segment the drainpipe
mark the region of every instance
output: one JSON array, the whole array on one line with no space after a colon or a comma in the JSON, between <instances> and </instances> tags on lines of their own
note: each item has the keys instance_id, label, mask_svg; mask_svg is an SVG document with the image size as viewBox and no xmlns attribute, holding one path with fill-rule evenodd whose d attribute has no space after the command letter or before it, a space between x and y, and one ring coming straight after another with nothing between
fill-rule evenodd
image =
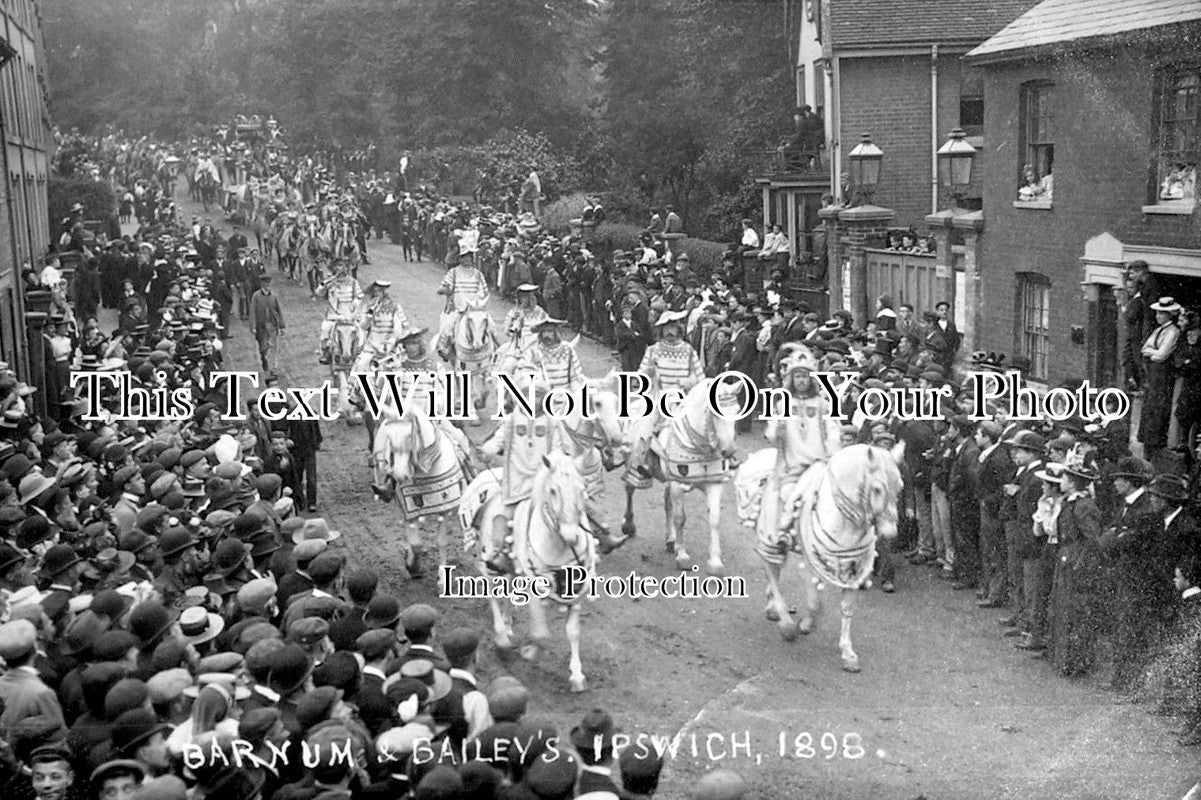
<instances>
[{"instance_id":1,"label":"drainpipe","mask_svg":"<svg viewBox=\"0 0 1201 800\"><path fill-rule=\"evenodd\" d=\"M939 44L931 45L930 64L931 98L931 214L937 213L939 209L939 181L937 152L939 148L938 133L938 58Z\"/></svg>"},{"instance_id":2,"label":"drainpipe","mask_svg":"<svg viewBox=\"0 0 1201 800\"><path fill-rule=\"evenodd\" d=\"M841 197L841 161L842 157L840 137L841 118L840 120L840 95L841 85L840 80L839 57L833 56L831 67L823 67L822 81L826 81L826 70L829 69L831 78L827 85L827 94L828 115L830 119L830 140L829 144L831 167L831 187L836 203L844 203L850 199Z\"/></svg>"}]
</instances>

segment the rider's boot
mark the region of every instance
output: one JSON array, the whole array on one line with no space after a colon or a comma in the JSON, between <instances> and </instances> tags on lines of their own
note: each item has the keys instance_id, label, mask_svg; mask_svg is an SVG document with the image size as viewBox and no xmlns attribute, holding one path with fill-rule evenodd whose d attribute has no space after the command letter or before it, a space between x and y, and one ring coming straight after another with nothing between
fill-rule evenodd
<instances>
[{"instance_id":1,"label":"rider's boot","mask_svg":"<svg viewBox=\"0 0 1201 800\"><path fill-rule=\"evenodd\" d=\"M319 359L319 363L325 365L330 365L332 362L332 358L330 346L326 343L323 343L321 347L321 355Z\"/></svg>"},{"instance_id":2,"label":"rider's boot","mask_svg":"<svg viewBox=\"0 0 1201 800\"><path fill-rule=\"evenodd\" d=\"M511 543L511 526L507 518L499 516L493 520L493 541L496 545L497 549L490 557L485 560L485 566L494 573L503 575L514 574L514 565L510 555Z\"/></svg>"},{"instance_id":3,"label":"rider's boot","mask_svg":"<svg viewBox=\"0 0 1201 800\"><path fill-rule=\"evenodd\" d=\"M596 540L600 554L606 555L619 548L628 541L629 537L624 535L616 535L609 529L594 519L590 519L593 535Z\"/></svg>"},{"instance_id":4,"label":"rider's boot","mask_svg":"<svg viewBox=\"0 0 1201 800\"><path fill-rule=\"evenodd\" d=\"M395 480L390 476L385 479L383 484L372 483L371 487L373 492L381 502L391 502L395 496Z\"/></svg>"},{"instance_id":5,"label":"rider's boot","mask_svg":"<svg viewBox=\"0 0 1201 800\"><path fill-rule=\"evenodd\" d=\"M440 335L437 343L436 352L439 357L445 361L449 361L451 356L450 347L450 339L445 335Z\"/></svg>"}]
</instances>

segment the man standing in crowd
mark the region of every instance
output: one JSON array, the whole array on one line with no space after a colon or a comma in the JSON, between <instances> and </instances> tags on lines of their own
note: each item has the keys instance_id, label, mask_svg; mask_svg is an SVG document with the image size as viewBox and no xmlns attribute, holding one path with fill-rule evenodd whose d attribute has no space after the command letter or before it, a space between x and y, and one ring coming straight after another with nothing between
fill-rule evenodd
<instances>
[{"instance_id":1,"label":"man standing in crowd","mask_svg":"<svg viewBox=\"0 0 1201 800\"><path fill-rule=\"evenodd\" d=\"M279 337L284 334L286 327L278 298L272 291L270 274L261 277L261 288L251 297L250 320L251 328L258 345L262 370L269 376L277 375L277 350Z\"/></svg>"}]
</instances>

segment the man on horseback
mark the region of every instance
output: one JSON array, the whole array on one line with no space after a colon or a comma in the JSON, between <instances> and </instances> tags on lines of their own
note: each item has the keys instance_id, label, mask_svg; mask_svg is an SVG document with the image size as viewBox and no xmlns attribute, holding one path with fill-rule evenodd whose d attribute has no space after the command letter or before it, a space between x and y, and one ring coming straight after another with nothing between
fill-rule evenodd
<instances>
[{"instance_id":1,"label":"man on horseback","mask_svg":"<svg viewBox=\"0 0 1201 800\"><path fill-rule=\"evenodd\" d=\"M373 360L384 356L394 350L398 335L409 327L407 316L402 308L388 294L388 289L391 285L391 281L375 281L368 290L368 296L362 307L362 326L365 332L365 343L355 364L354 371L365 372L369 371Z\"/></svg>"},{"instance_id":2,"label":"man on horseback","mask_svg":"<svg viewBox=\"0 0 1201 800\"><path fill-rule=\"evenodd\" d=\"M509 335L512 348L517 351L521 351L530 344L535 335L533 331L534 326L548 318L548 314L537 302L538 285L533 284L522 284L517 287L517 304L507 313L505 329Z\"/></svg>"},{"instance_id":3,"label":"man on horseback","mask_svg":"<svg viewBox=\"0 0 1201 800\"><path fill-rule=\"evenodd\" d=\"M647 462L650 443L665 421L659 411L657 397L665 390L676 389L685 394L705 377L702 363L696 351L683 338L683 323L687 313L665 311L654 324L660 331L660 339L646 349L638 371L651 380L650 394L655 400L648 415L635 420L632 432L631 450L629 456L630 470L636 480L645 482L651 480L652 472Z\"/></svg>"},{"instance_id":4,"label":"man on horseback","mask_svg":"<svg viewBox=\"0 0 1201 800\"><path fill-rule=\"evenodd\" d=\"M337 323L353 324L364 296L363 290L357 280L349 275L347 264L343 259L336 259L332 265L334 277L320 285L315 293L326 298L328 305L327 312L320 329L321 364L329 365L332 360L332 339Z\"/></svg>"},{"instance_id":5,"label":"man on horseback","mask_svg":"<svg viewBox=\"0 0 1201 800\"><path fill-rule=\"evenodd\" d=\"M763 489L763 524L759 547L762 552L777 557L791 551L794 545L792 530L793 517L788 508L781 513L780 503L791 497L798 481L813 464L826 461L841 447L840 424L830 414L829 402L821 392L811 373L819 367L815 357L807 348L795 346L781 361L781 384L789 393L789 409L771 409L776 414L787 411L785 419L769 419L764 436L778 449L774 468Z\"/></svg>"},{"instance_id":6,"label":"man on horseback","mask_svg":"<svg viewBox=\"0 0 1201 800\"><path fill-rule=\"evenodd\" d=\"M455 327L464 312L471 306L480 307L487 303L489 296L487 285L484 275L476 265L474 259L469 258L460 261L449 269L443 278L436 293L447 297L440 323L437 353L445 362L450 360Z\"/></svg>"},{"instance_id":7,"label":"man on horseback","mask_svg":"<svg viewBox=\"0 0 1201 800\"><path fill-rule=\"evenodd\" d=\"M570 456L570 442L568 434L562 423L549 415L544 408L546 397L552 387L545 381L531 374L534 398L534 416L527 415L518 403L504 419L493 434L479 449L487 457L504 456L501 481L502 509L492 521L492 543L495 550L486 561L487 566L499 575L512 573L510 524L517 505L531 496L535 476L543 464L543 458L555 449Z\"/></svg>"},{"instance_id":8,"label":"man on horseback","mask_svg":"<svg viewBox=\"0 0 1201 800\"><path fill-rule=\"evenodd\" d=\"M578 390L586 381L578 355L572 346L561 341L558 327L565 321L548 317L532 327L539 338L529 351L528 359L532 365L540 371L542 377L552 389L563 388L573 391Z\"/></svg>"}]
</instances>

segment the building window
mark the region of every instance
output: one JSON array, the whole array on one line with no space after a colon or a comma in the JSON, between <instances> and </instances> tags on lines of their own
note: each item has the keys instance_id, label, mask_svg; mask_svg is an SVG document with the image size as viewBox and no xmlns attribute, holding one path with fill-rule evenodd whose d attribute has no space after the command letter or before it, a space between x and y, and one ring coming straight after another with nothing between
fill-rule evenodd
<instances>
[{"instance_id":1,"label":"building window","mask_svg":"<svg viewBox=\"0 0 1201 800\"><path fill-rule=\"evenodd\" d=\"M980 96L961 96L959 102L959 126L967 136L979 136L983 135L984 113L984 98Z\"/></svg>"},{"instance_id":2,"label":"building window","mask_svg":"<svg viewBox=\"0 0 1201 800\"><path fill-rule=\"evenodd\" d=\"M1053 190L1054 135L1053 104L1053 85L1040 82L1023 85L1021 92L1021 109L1022 117L1020 150L1024 157L1020 167L1018 197L1019 202L1047 203L1052 200Z\"/></svg>"},{"instance_id":3,"label":"building window","mask_svg":"<svg viewBox=\"0 0 1201 800\"><path fill-rule=\"evenodd\" d=\"M819 59L814 62L812 71L813 77L813 110L820 117L824 119L825 91L825 73L824 60Z\"/></svg>"},{"instance_id":4,"label":"building window","mask_svg":"<svg viewBox=\"0 0 1201 800\"><path fill-rule=\"evenodd\" d=\"M1157 197L1159 201L1194 201L1197 165L1201 157L1201 64L1187 67L1175 67L1164 72L1161 77L1161 97L1159 125L1158 181Z\"/></svg>"},{"instance_id":5,"label":"building window","mask_svg":"<svg viewBox=\"0 0 1201 800\"><path fill-rule=\"evenodd\" d=\"M1016 348L1019 353L1029 359L1031 364L1031 376L1037 379L1045 379L1047 375L1047 361L1049 345L1050 309L1050 281L1043 275L1036 273L1017 273L1017 315Z\"/></svg>"}]
</instances>

